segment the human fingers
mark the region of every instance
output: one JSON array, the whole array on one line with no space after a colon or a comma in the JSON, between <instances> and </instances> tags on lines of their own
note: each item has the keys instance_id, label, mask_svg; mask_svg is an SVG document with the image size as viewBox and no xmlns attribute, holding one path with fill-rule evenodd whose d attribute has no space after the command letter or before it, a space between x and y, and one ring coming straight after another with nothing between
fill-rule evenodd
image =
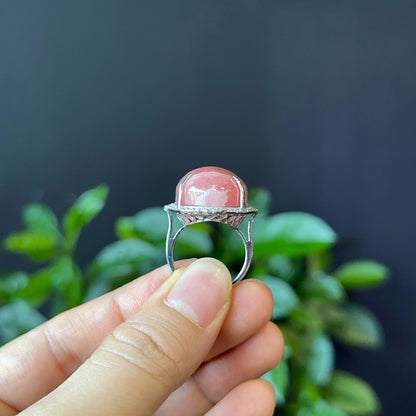
<instances>
[{"instance_id":1,"label":"human fingers","mask_svg":"<svg viewBox=\"0 0 416 416\"><path fill-rule=\"evenodd\" d=\"M275 408L275 395L272 386L266 381L258 379L259 380L251 380L239 385L234 389L209 411L204 416L227 416L231 415L248 416L272 416Z\"/></svg>"},{"instance_id":2,"label":"human fingers","mask_svg":"<svg viewBox=\"0 0 416 416\"><path fill-rule=\"evenodd\" d=\"M8 344L0 349L0 400L21 411L47 394L59 385L83 363L100 344L107 335L117 326L140 309L141 305L165 282L172 273L168 266L163 266L142 277L131 282L116 290L61 314ZM185 260L176 264L178 268L188 265L195 260Z\"/></svg>"},{"instance_id":3,"label":"human fingers","mask_svg":"<svg viewBox=\"0 0 416 416\"><path fill-rule=\"evenodd\" d=\"M22 413L22 415L54 415L58 413L62 416L76 414L103 415L124 415L151 416L156 411L169 395L189 378L200 365L215 341L229 308L231 296L231 281L229 272L222 263L213 259L201 259L192 263L189 267L175 273L145 302L137 313L116 328L84 364L58 388Z\"/></svg>"},{"instance_id":4,"label":"human fingers","mask_svg":"<svg viewBox=\"0 0 416 416\"><path fill-rule=\"evenodd\" d=\"M245 381L257 378L276 366L282 358L284 347L283 337L277 326L270 322L261 330L239 346L212 360L203 364L188 381L170 396L156 413L155 416L182 415L180 416L203 415L214 405L219 402L237 386Z\"/></svg>"},{"instance_id":5,"label":"human fingers","mask_svg":"<svg viewBox=\"0 0 416 416\"><path fill-rule=\"evenodd\" d=\"M219 335L213 347L206 358L208 360L232 348L241 343L262 329L271 318L273 311L273 298L269 288L262 281L252 279L240 282L234 286L232 299L230 309L228 313Z\"/></svg>"},{"instance_id":6,"label":"human fingers","mask_svg":"<svg viewBox=\"0 0 416 416\"><path fill-rule=\"evenodd\" d=\"M10 343L0 350L0 398L19 410L24 409L47 394L59 385L81 365L115 327L138 310L143 302L171 275L171 271L165 266L129 283L122 287L85 304L61 314L47 323ZM234 286L231 307L217 340L206 359L222 353L248 338L262 328L269 319L272 311L272 300L270 292L265 285L258 281L246 280ZM178 268L190 264L193 260L185 260L177 263Z\"/></svg>"},{"instance_id":7,"label":"human fingers","mask_svg":"<svg viewBox=\"0 0 416 416\"><path fill-rule=\"evenodd\" d=\"M5 416L13 416L17 415L18 411L12 408L8 405L0 400L0 415Z\"/></svg>"}]
</instances>

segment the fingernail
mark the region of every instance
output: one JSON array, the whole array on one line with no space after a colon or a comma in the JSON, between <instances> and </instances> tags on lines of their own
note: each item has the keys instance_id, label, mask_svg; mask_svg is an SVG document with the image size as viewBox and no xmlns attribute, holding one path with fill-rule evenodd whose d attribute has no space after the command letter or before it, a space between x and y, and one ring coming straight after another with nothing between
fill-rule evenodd
<instances>
[{"instance_id":1,"label":"fingernail","mask_svg":"<svg viewBox=\"0 0 416 416\"><path fill-rule=\"evenodd\" d=\"M208 325L215 317L226 301L230 293L231 287L231 278L228 270L222 263L215 259L208 258L204 258L195 261L189 266L178 280L166 299L165 303L201 327Z\"/></svg>"}]
</instances>

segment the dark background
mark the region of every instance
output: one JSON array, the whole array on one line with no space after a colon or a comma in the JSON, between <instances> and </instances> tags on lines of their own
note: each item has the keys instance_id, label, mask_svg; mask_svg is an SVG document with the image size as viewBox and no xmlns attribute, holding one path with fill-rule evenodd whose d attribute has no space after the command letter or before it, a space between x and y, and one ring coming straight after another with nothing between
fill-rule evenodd
<instances>
[{"instance_id":1,"label":"dark background","mask_svg":"<svg viewBox=\"0 0 416 416\"><path fill-rule=\"evenodd\" d=\"M338 261L356 258L373 258L390 266L393 277L386 286L355 296L375 311L385 327L387 343L383 351L342 353L337 365L355 372L371 383L382 398L386 415L415 413L416 366L414 244L416 198L415 194L416 12L415 2L393 1L227 1L51 1L0 1L0 238L20 227L19 207L30 201L43 200L61 214L79 192L103 182L109 184L112 191L105 211L85 230L79 249L79 259L84 262L114 238L113 223L117 216L131 214L142 208L172 202L175 182L190 169L205 165L219 165L237 172L250 187L262 185L272 189L274 211L303 210L324 217L341 236ZM0 269L23 267L20 258L0 253Z\"/></svg>"}]
</instances>

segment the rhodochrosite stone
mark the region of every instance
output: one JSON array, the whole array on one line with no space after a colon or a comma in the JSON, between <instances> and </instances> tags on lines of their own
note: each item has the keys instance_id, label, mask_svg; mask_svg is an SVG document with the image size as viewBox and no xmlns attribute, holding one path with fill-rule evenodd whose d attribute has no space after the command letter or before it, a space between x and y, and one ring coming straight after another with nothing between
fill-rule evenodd
<instances>
[{"instance_id":1,"label":"rhodochrosite stone","mask_svg":"<svg viewBox=\"0 0 416 416\"><path fill-rule=\"evenodd\" d=\"M231 171L217 167L203 167L191 171L180 180L176 188L176 202L178 206L195 206L206 207L233 208L246 207L247 203L247 188L243 181Z\"/></svg>"}]
</instances>

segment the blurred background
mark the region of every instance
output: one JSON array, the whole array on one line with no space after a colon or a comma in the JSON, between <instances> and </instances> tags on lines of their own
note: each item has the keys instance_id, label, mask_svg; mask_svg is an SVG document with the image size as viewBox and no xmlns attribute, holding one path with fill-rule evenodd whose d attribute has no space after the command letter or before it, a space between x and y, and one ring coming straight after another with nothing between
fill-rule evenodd
<instances>
[{"instance_id":1,"label":"blurred background","mask_svg":"<svg viewBox=\"0 0 416 416\"><path fill-rule=\"evenodd\" d=\"M113 222L120 215L130 215L143 208L173 202L176 182L185 172L203 165L218 165L234 171L251 187L264 185L272 191L274 211L307 211L324 218L341 237L337 249L338 263L355 258L371 258L386 264L393 273L388 285L356 295L356 300L370 307L379 317L386 330L387 345L378 352L344 351L337 357L337 365L366 379L381 397L385 414L411 414L415 407L416 363L414 251L416 97L415 10L414 2L354 1L173 1L38 1L0 2L0 238L21 227L20 207L28 202L43 201L62 214L79 193L102 182L109 184L111 192L106 208L84 233L77 251L81 264L90 259L106 244L114 239ZM24 267L20 258L0 251L0 270Z\"/></svg>"}]
</instances>

